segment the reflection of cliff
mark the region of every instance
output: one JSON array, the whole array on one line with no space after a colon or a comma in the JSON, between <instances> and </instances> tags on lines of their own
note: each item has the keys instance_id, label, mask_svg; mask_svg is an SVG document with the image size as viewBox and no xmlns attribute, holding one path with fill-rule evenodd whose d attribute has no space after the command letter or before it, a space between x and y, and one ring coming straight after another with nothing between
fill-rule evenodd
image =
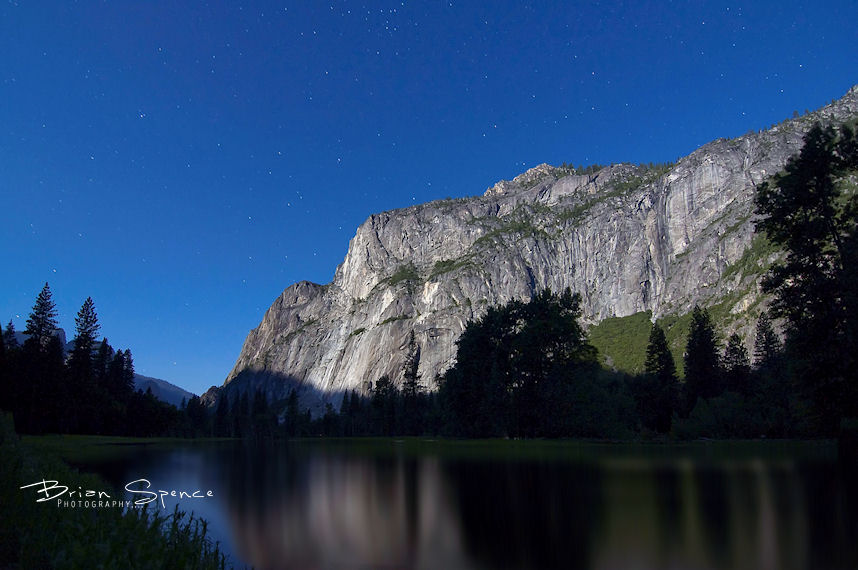
<instances>
[{"instance_id":1,"label":"reflection of cliff","mask_svg":"<svg viewBox=\"0 0 858 570\"><path fill-rule=\"evenodd\" d=\"M858 568L858 471L837 463L832 446L809 444L723 445L716 445L668 446L545 444L531 441L516 447L465 443L426 444L426 452L409 456L391 439L378 443L357 441L281 442L256 447L239 444L198 444L176 448L117 446L109 462L80 466L96 470L118 485L145 475L157 488L214 489L216 499L185 501L180 507L210 520L214 538L226 537L237 562L262 568L393 567L438 568L640 568L751 569Z\"/></svg>"},{"instance_id":2,"label":"reflection of cliff","mask_svg":"<svg viewBox=\"0 0 858 570\"><path fill-rule=\"evenodd\" d=\"M460 542L461 531L456 519L456 510L449 500L437 459L334 455L319 449L304 449L298 444L272 454L261 449L235 447L230 463L221 464L220 487L229 491L227 510L236 551L241 558L259 568L397 567L452 568L466 567Z\"/></svg>"},{"instance_id":3,"label":"reflection of cliff","mask_svg":"<svg viewBox=\"0 0 858 570\"><path fill-rule=\"evenodd\" d=\"M858 567L858 499L852 475L839 472L834 464L754 458L710 461L700 457L589 457L570 462L559 457L473 459L432 455L408 456L357 452L320 443L292 443L264 448L236 446L218 453L212 486L221 491L237 557L260 568L395 567L438 568L620 568L781 569Z\"/></svg>"}]
</instances>

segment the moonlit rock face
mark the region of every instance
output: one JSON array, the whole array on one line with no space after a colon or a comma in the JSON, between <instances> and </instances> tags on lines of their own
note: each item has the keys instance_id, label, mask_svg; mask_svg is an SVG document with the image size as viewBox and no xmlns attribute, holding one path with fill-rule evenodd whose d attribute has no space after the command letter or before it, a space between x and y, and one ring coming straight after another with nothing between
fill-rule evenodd
<instances>
[{"instance_id":1,"label":"moonlit rock face","mask_svg":"<svg viewBox=\"0 0 858 570\"><path fill-rule=\"evenodd\" d=\"M858 91L854 87L843 99L808 116L787 121L767 131L709 143L662 172L625 164L609 166L589 175L579 175L543 164L489 189L483 196L434 202L372 215L359 228L331 284L322 286L303 281L290 286L271 305L259 326L250 332L222 391L264 388L270 400L285 398L292 387L299 387L303 405L317 405L327 399L337 405L345 390L363 391L384 374L401 383L408 336L414 330L421 356L419 372L424 386L434 390L434 381L455 361L455 343L468 320L483 316L487 307L530 296L545 287L559 292L567 287L582 295L585 322L651 310L654 316L688 312L696 302L708 306L739 295L731 311L740 314L758 298L760 275L726 270L740 258L753 237L753 197L756 185L783 168L788 158L800 150L803 136L815 120L840 122L858 115Z\"/></svg>"}]
</instances>

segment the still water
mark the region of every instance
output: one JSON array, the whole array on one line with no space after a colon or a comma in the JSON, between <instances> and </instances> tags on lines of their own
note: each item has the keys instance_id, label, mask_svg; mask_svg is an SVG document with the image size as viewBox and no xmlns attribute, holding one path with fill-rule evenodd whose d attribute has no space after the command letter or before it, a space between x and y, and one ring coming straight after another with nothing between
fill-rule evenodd
<instances>
[{"instance_id":1,"label":"still water","mask_svg":"<svg viewBox=\"0 0 858 570\"><path fill-rule=\"evenodd\" d=\"M422 440L304 441L249 445L236 442L177 445L117 446L114 458L81 466L97 472L119 487L144 477L156 490L213 490L213 498L181 500L180 507L210 521L210 533L236 566L252 565L258 568L571 568L759 569L858 568L858 473L838 462L836 446L817 443L787 443L659 445L610 445L546 442L437 442ZM168 498L169 511L176 501Z\"/></svg>"}]
</instances>

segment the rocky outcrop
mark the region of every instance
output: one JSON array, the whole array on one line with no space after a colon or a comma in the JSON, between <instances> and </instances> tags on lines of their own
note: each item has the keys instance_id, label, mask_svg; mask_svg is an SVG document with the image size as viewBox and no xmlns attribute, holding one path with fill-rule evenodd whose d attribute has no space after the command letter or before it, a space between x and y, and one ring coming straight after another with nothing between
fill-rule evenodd
<instances>
[{"instance_id":1,"label":"rocky outcrop","mask_svg":"<svg viewBox=\"0 0 858 570\"><path fill-rule=\"evenodd\" d=\"M468 320L481 316L488 306L530 296L543 288L581 292L586 322L649 310L656 316L688 311L695 304L729 303L730 313L745 314L759 299L759 280L766 253L749 258L753 243L753 196L755 187L780 169L802 145L802 136L815 120L836 123L858 116L858 86L840 100L812 114L730 140L715 140L672 165L652 167L618 164L586 174L542 164L509 181L501 181L478 197L439 201L372 215L359 227L331 284L297 283L287 288L271 305L259 326L248 335L237 361L225 382L225 390L263 386L270 399L284 398L292 387L298 387L307 405L327 398L337 401L344 390L362 390L385 373L400 382L408 335L413 330L421 349L420 374L427 387L449 367L455 357L455 343Z\"/></svg>"}]
</instances>

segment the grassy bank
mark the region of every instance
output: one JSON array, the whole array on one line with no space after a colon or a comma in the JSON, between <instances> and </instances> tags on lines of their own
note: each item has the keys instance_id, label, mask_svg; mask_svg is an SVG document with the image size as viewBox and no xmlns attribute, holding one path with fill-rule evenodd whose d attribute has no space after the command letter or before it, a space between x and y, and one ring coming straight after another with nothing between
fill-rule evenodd
<instances>
[{"instance_id":1,"label":"grassy bank","mask_svg":"<svg viewBox=\"0 0 858 570\"><path fill-rule=\"evenodd\" d=\"M168 516L142 509L126 511L117 505L107 508L59 507L56 500L36 502L40 496L32 489L21 489L21 485L54 480L71 489L104 491L117 500L123 495L95 476L77 472L62 461L56 453L80 446L97 448L99 442L90 437L36 438L23 441L15 433L11 416L0 414L0 544L0 568L225 568L225 559L206 536L206 523L177 510Z\"/></svg>"},{"instance_id":2,"label":"grassy bank","mask_svg":"<svg viewBox=\"0 0 858 570\"><path fill-rule=\"evenodd\" d=\"M55 435L21 436L22 442L28 447L39 453L54 456L68 462L82 464L96 462L101 459L114 457L118 448L126 448L130 450L146 446L154 446L165 447L174 446L203 445L211 442L226 441L232 441L228 438L199 438L195 439L164 437L132 437L89 435Z\"/></svg>"}]
</instances>

